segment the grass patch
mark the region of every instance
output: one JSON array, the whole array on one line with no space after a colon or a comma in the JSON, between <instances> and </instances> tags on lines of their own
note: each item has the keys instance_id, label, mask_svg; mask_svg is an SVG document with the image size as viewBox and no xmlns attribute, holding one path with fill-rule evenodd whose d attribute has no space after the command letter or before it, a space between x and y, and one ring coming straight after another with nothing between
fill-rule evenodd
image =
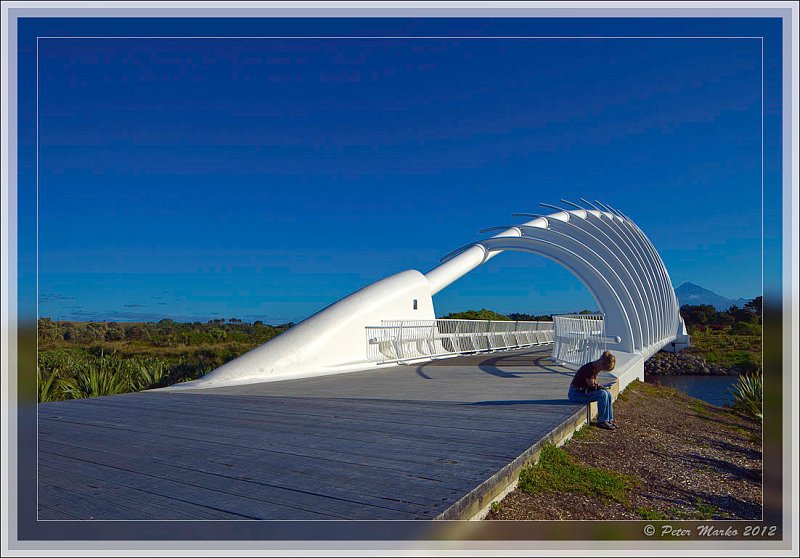
<instances>
[{"instance_id":1,"label":"grass patch","mask_svg":"<svg viewBox=\"0 0 800 558\"><path fill-rule=\"evenodd\" d=\"M667 510L667 515L671 518L677 519L698 520L711 520L717 513L717 507L713 505L704 503L698 498L695 502L694 509L686 509L675 507Z\"/></svg>"},{"instance_id":2,"label":"grass patch","mask_svg":"<svg viewBox=\"0 0 800 558\"><path fill-rule=\"evenodd\" d=\"M662 512L654 508L643 507L639 507L635 509L635 513L643 520L669 520L670 517Z\"/></svg>"},{"instance_id":3,"label":"grass patch","mask_svg":"<svg viewBox=\"0 0 800 558\"><path fill-rule=\"evenodd\" d=\"M643 382L636 380L631 383L626 391L633 389L637 392L647 396L669 399L683 399L686 397L683 393L676 389L654 383Z\"/></svg>"},{"instance_id":4,"label":"grass patch","mask_svg":"<svg viewBox=\"0 0 800 558\"><path fill-rule=\"evenodd\" d=\"M691 338L694 352L702 356L707 362L727 367L736 366L744 366L750 371L754 372L761 367L762 334L750 335L734 335L733 330L723 331L699 331L690 329Z\"/></svg>"},{"instance_id":5,"label":"grass patch","mask_svg":"<svg viewBox=\"0 0 800 558\"><path fill-rule=\"evenodd\" d=\"M674 507L669 509L668 509L666 513L669 517L671 519L687 520L688 519L696 519L694 512L683 509L683 508Z\"/></svg>"},{"instance_id":6,"label":"grass patch","mask_svg":"<svg viewBox=\"0 0 800 558\"><path fill-rule=\"evenodd\" d=\"M711 413L707 407L699 400L695 400L697 399L691 401L690 405L692 410L699 416L702 418L708 419L711 418Z\"/></svg>"},{"instance_id":7,"label":"grass patch","mask_svg":"<svg viewBox=\"0 0 800 558\"><path fill-rule=\"evenodd\" d=\"M503 506L502 502L498 501L497 501L490 503L490 511L493 513L498 513L502 510Z\"/></svg>"},{"instance_id":8,"label":"grass patch","mask_svg":"<svg viewBox=\"0 0 800 558\"><path fill-rule=\"evenodd\" d=\"M584 425L574 432L571 439L577 441L585 440L591 437L591 429L588 424L584 424Z\"/></svg>"},{"instance_id":9,"label":"grass patch","mask_svg":"<svg viewBox=\"0 0 800 558\"><path fill-rule=\"evenodd\" d=\"M717 507L709 504L704 503L698 499L695 505L697 512L699 516L698 519L712 519L717 510Z\"/></svg>"},{"instance_id":10,"label":"grass patch","mask_svg":"<svg viewBox=\"0 0 800 558\"><path fill-rule=\"evenodd\" d=\"M537 463L522 470L519 480L519 489L532 494L544 492L561 492L585 494L624 504L628 501L626 491L638 484L637 480L633 477L580 463L562 449L550 444L542 449Z\"/></svg>"}]
</instances>

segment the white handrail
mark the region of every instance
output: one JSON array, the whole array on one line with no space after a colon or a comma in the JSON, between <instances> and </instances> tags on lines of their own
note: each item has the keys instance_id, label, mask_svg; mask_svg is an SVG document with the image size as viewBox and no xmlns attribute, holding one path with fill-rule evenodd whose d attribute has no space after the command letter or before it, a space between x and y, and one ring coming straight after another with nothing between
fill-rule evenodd
<instances>
[{"instance_id":1,"label":"white handrail","mask_svg":"<svg viewBox=\"0 0 800 558\"><path fill-rule=\"evenodd\" d=\"M603 314L570 314L553 316L554 322L554 344L552 357L556 362L580 366L594 360L598 359L605 349L608 341L605 334L605 322ZM618 341L615 338L612 342Z\"/></svg>"},{"instance_id":2,"label":"white handrail","mask_svg":"<svg viewBox=\"0 0 800 558\"><path fill-rule=\"evenodd\" d=\"M380 326L366 326L367 359L374 362L398 362L455 355L511 349L553 343L553 322L469 320L438 319L436 320L383 320Z\"/></svg>"}]
</instances>

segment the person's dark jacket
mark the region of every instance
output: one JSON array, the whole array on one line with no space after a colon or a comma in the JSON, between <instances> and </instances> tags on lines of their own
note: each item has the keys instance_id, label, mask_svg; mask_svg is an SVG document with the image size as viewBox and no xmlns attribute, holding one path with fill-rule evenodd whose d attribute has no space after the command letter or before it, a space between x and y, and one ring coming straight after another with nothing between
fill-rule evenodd
<instances>
[{"instance_id":1,"label":"person's dark jacket","mask_svg":"<svg viewBox=\"0 0 800 558\"><path fill-rule=\"evenodd\" d=\"M597 377L599 373L602 369L599 361L593 361L582 366L577 372L572 380L571 385L585 391L592 391L599 388Z\"/></svg>"}]
</instances>

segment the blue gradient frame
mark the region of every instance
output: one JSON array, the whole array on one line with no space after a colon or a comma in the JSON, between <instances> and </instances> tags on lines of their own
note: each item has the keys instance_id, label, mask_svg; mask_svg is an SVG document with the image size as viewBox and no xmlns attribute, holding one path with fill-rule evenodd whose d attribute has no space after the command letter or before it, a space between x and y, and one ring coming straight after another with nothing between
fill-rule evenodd
<instances>
[{"instance_id":1,"label":"blue gradient frame","mask_svg":"<svg viewBox=\"0 0 800 558\"><path fill-rule=\"evenodd\" d=\"M483 35L608 36L611 24L616 35L681 36L764 36L764 302L772 314L764 319L781 323L782 261L782 32L780 19L481 19L255 19L141 18L119 19L99 18L75 19L25 18L18 22L18 83L19 297L20 359L19 372L18 536L20 540L280 540L499 539L531 539L571 540L575 538L641 538L639 524L629 530L608 531L605 524L581 526L580 533L561 521L555 529L548 523L506 525L501 529L488 525L453 525L409 522L42 522L36 521L35 388L31 390L30 378L35 376L35 328L37 313L36 45L38 36L153 35L183 36L310 35ZM764 465L780 462L782 416L777 409L765 417L765 431L777 432L776 444L765 441ZM775 523L781 516L781 481L765 474L765 520ZM780 350L780 336L773 339L765 338L765 351Z\"/></svg>"}]
</instances>

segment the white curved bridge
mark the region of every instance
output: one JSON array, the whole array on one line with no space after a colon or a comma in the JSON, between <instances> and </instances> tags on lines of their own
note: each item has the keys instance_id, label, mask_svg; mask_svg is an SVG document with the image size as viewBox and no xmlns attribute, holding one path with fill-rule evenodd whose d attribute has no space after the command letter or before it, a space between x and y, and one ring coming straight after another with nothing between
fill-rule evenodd
<instances>
[{"instance_id":1,"label":"white curved bridge","mask_svg":"<svg viewBox=\"0 0 800 558\"><path fill-rule=\"evenodd\" d=\"M371 284L327 307L279 336L209 373L204 378L169 389L200 388L269 381L363 370L382 366L370 353L365 331L383 324L411 321L428 325L418 327L439 327L435 318L432 296L478 266L506 250L530 252L553 260L572 272L589 289L604 317L605 339L612 341L607 347L617 355L617 373L622 387L632 379L643 378L643 362L665 346L684 347L689 341L667 270L652 243L633 221L620 212L606 205L581 199L583 206L562 200L572 210L542 203L556 212L547 215L517 214L531 219L524 223L488 229L481 232L501 231L493 237L466 245L446 256L441 264L424 275L416 270L405 271ZM486 333L487 344L492 337Z\"/></svg>"}]
</instances>

